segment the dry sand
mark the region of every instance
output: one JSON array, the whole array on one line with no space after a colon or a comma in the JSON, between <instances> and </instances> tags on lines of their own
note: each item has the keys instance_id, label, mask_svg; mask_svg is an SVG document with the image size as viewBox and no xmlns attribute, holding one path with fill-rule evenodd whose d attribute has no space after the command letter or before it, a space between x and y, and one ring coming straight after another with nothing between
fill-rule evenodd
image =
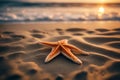
<instances>
[{"instance_id":1,"label":"dry sand","mask_svg":"<svg viewBox=\"0 0 120 80\"><path fill-rule=\"evenodd\" d=\"M82 22L80 23L41 23L19 24L1 24L0 27L0 80L120 80L120 23L118 22ZM45 58L49 53L51 51L51 47L45 46L40 44L39 41L57 41L62 39L68 39L68 43L72 44L85 51L90 52L89 56L80 55L79 53L74 53L74 56L75 55L83 61L83 65L79 65L71 61L62 55L59 55L49 63L44 63Z\"/></svg>"}]
</instances>

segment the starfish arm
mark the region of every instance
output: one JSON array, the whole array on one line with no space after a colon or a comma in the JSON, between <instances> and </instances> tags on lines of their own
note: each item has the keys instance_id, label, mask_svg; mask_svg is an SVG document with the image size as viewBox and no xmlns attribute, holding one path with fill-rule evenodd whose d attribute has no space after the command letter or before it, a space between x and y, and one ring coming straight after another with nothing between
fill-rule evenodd
<instances>
[{"instance_id":1,"label":"starfish arm","mask_svg":"<svg viewBox=\"0 0 120 80\"><path fill-rule=\"evenodd\" d=\"M89 53L84 51L80 49L75 46L68 44L63 45L65 46L76 52L78 52L84 55L89 55Z\"/></svg>"},{"instance_id":2,"label":"starfish arm","mask_svg":"<svg viewBox=\"0 0 120 80\"><path fill-rule=\"evenodd\" d=\"M45 45L52 46L57 46L58 45L57 42L43 42L41 41L40 43Z\"/></svg>"},{"instance_id":3,"label":"starfish arm","mask_svg":"<svg viewBox=\"0 0 120 80\"><path fill-rule=\"evenodd\" d=\"M82 61L74 55L73 54L70 50L69 48L65 47L62 45L61 44L62 50L63 48L62 52L64 56L65 56L76 63L81 64L82 64Z\"/></svg>"},{"instance_id":4,"label":"starfish arm","mask_svg":"<svg viewBox=\"0 0 120 80\"><path fill-rule=\"evenodd\" d=\"M52 48L52 50L48 56L46 57L45 62L49 62L50 61L59 54L60 54L59 48L60 48L59 44L57 47Z\"/></svg>"}]
</instances>

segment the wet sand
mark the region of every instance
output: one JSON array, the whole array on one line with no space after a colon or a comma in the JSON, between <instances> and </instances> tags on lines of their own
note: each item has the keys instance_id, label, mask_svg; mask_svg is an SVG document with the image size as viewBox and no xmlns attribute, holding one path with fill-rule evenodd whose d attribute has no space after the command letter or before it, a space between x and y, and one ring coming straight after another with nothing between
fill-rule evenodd
<instances>
[{"instance_id":1,"label":"wet sand","mask_svg":"<svg viewBox=\"0 0 120 80\"><path fill-rule=\"evenodd\" d=\"M79 23L39 23L17 24L1 24L0 27L0 76L0 80L120 80L120 23L118 22L83 22ZM74 53L78 58L82 60L83 64L79 65L66 58L66 57L61 54L48 63L45 63L44 60L51 50L51 47L46 46L39 43L41 41L49 41L53 42L56 41L61 40L63 39L67 39L69 43L83 50L83 51L90 52L90 56L85 56L78 53Z\"/></svg>"}]
</instances>

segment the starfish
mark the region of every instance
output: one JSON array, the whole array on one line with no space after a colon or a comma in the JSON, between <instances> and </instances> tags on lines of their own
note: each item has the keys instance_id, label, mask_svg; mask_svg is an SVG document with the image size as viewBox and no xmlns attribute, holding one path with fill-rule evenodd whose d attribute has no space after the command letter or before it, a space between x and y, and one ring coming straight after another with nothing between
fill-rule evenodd
<instances>
[{"instance_id":1,"label":"starfish","mask_svg":"<svg viewBox=\"0 0 120 80\"><path fill-rule=\"evenodd\" d=\"M49 62L50 61L54 58L61 53L68 58L74 62L78 64L82 64L82 61L74 55L73 54L71 51L72 50L76 52L78 52L85 55L89 55L89 53L87 52L85 52L74 46L70 44L68 44L68 40L66 39L61 40L56 42L42 42L42 41L39 43L53 47L52 48L52 50L47 57L46 56L45 62Z\"/></svg>"}]
</instances>

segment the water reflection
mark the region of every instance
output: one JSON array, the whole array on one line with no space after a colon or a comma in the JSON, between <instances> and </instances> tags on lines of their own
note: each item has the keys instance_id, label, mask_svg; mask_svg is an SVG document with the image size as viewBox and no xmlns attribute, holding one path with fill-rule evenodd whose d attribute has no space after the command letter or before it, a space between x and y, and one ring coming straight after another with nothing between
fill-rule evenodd
<instances>
[{"instance_id":1,"label":"water reflection","mask_svg":"<svg viewBox=\"0 0 120 80\"><path fill-rule=\"evenodd\" d=\"M103 17L101 16L103 16L105 12L105 8L102 6L101 5L98 9L98 17L101 18Z\"/></svg>"}]
</instances>

